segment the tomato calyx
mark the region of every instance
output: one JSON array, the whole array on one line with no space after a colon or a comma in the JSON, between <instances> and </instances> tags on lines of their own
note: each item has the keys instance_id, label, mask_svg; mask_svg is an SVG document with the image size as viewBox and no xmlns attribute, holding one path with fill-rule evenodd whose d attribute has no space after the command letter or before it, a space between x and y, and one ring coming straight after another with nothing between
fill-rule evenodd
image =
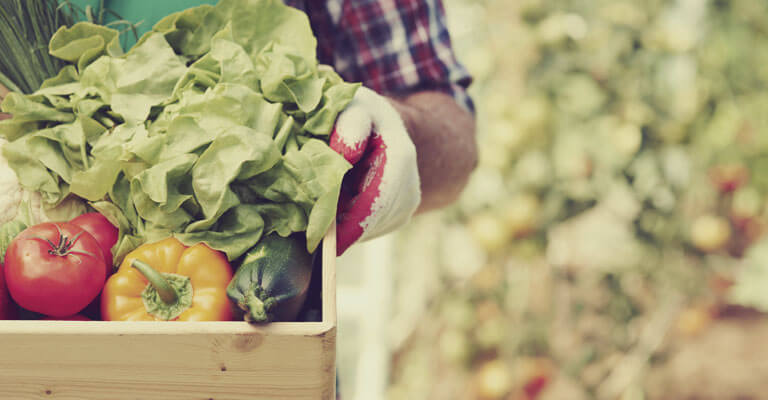
<instances>
[{"instance_id":1,"label":"tomato calyx","mask_svg":"<svg viewBox=\"0 0 768 400\"><path fill-rule=\"evenodd\" d=\"M50 246L50 248L47 253L53 256L66 256L73 252L71 250L77 243L80 237L85 231L78 232L74 237L70 238L65 235L57 225L56 226L58 233L57 243L55 243L49 239L38 236L32 236L33 239L44 241ZM77 253L84 253L92 256L94 255L83 251Z\"/></svg>"}]
</instances>

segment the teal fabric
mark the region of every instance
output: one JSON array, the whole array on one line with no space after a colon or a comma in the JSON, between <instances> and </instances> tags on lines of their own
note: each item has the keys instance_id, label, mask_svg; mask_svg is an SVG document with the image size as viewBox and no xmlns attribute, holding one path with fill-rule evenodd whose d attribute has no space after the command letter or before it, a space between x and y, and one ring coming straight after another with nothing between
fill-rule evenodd
<instances>
[{"instance_id":1,"label":"teal fabric","mask_svg":"<svg viewBox=\"0 0 768 400\"><path fill-rule=\"evenodd\" d=\"M208 4L215 5L219 0L103 0L104 7L119 15L122 19L134 24L141 23L137 29L139 37L148 31L162 18L172 13L203 4ZM84 10L88 6L98 9L101 0L69 0L69 2ZM132 34L125 34L123 46L130 46L135 43L135 39ZM118 19L110 15L106 20L107 23Z\"/></svg>"}]
</instances>

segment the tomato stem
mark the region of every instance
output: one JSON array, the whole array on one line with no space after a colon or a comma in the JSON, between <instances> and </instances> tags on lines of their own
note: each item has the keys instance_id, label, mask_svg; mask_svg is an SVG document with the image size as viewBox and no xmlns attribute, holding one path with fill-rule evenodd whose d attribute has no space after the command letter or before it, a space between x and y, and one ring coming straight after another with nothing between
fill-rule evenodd
<instances>
[{"instance_id":1,"label":"tomato stem","mask_svg":"<svg viewBox=\"0 0 768 400\"><path fill-rule=\"evenodd\" d=\"M178 295L176 291L162 275L148 264L138 259L132 262L131 266L137 269L149 282L155 289L163 302L170 305L176 303L178 300Z\"/></svg>"},{"instance_id":2,"label":"tomato stem","mask_svg":"<svg viewBox=\"0 0 768 400\"><path fill-rule=\"evenodd\" d=\"M58 226L57 224L56 226L59 235L57 239L57 243L55 243L49 239L38 236L34 236L31 238L41 240L47 243L50 247L48 254L56 256L64 256L68 255L71 251L72 247L76 244L79 238L86 231L82 231L76 234L71 240L66 236L64 234ZM90 255L90 253L84 252L85 253Z\"/></svg>"}]
</instances>

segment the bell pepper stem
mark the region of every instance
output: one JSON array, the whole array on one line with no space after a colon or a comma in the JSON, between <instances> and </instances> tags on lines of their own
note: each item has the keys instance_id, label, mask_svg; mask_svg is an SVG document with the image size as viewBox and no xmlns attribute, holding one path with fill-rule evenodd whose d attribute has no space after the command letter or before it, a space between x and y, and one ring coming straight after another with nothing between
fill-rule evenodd
<instances>
[{"instance_id":1,"label":"bell pepper stem","mask_svg":"<svg viewBox=\"0 0 768 400\"><path fill-rule=\"evenodd\" d=\"M140 260L133 260L131 265L139 271L149 282L153 286L164 303L169 304L175 304L178 300L178 295L176 291L160 273L148 264Z\"/></svg>"}]
</instances>

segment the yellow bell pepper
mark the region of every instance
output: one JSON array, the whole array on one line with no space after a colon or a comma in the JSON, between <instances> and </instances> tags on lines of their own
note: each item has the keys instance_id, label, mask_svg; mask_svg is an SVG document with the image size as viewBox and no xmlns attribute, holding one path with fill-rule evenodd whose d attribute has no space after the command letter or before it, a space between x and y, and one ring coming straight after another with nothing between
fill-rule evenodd
<instances>
[{"instance_id":1,"label":"yellow bell pepper","mask_svg":"<svg viewBox=\"0 0 768 400\"><path fill-rule=\"evenodd\" d=\"M175 238L169 238L158 242L143 245L127 255L121 264L117 272L108 279L103 290L101 308L103 321L134 321L173 320L180 321L224 321L233 319L233 307L226 294L226 289L233 276L233 271L225 256L203 244L187 247Z\"/></svg>"}]
</instances>

